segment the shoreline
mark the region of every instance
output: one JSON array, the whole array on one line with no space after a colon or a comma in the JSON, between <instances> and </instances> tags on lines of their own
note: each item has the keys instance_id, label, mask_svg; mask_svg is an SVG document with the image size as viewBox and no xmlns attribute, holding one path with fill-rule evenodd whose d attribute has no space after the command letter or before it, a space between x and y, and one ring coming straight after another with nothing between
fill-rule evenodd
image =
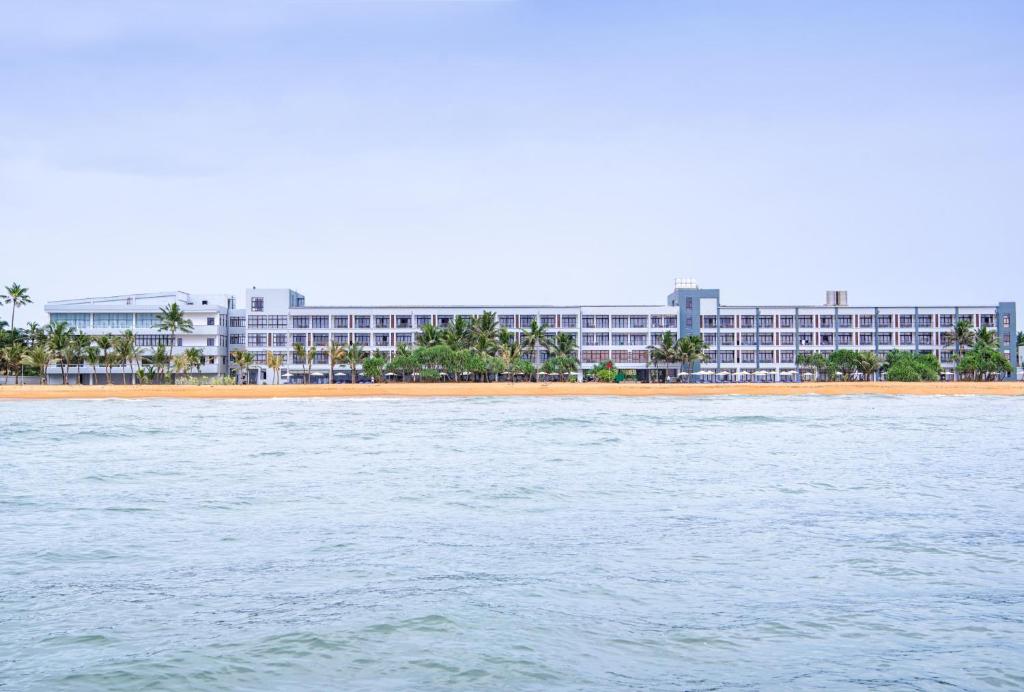
<instances>
[{"instance_id":1,"label":"shoreline","mask_svg":"<svg viewBox=\"0 0 1024 692\"><path fill-rule=\"evenodd\" d=\"M105 399L142 399L146 398L189 399L347 398L370 397L511 397L556 396L680 397L736 395L769 396L819 395L832 396L861 395L934 396L1024 396L1024 382L840 382L736 384L550 383L458 383L435 384L411 383L313 385L0 385L0 400Z\"/></svg>"}]
</instances>

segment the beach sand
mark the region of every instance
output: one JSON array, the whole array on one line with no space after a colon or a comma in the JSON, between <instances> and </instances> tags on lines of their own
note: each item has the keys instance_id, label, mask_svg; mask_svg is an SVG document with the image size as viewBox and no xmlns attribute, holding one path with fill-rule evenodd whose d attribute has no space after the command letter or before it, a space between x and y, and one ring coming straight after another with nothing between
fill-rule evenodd
<instances>
[{"instance_id":1,"label":"beach sand","mask_svg":"<svg viewBox=\"0 0 1024 692\"><path fill-rule=\"evenodd\" d=\"M502 396L662 396L765 395L973 395L1024 396L1024 382L945 382L939 383L836 382L830 383L717 384L563 383L450 383L443 384L395 383L386 384L209 386L179 385L71 385L0 385L0 400L43 399L142 398L204 398L245 399L295 397L479 397Z\"/></svg>"}]
</instances>

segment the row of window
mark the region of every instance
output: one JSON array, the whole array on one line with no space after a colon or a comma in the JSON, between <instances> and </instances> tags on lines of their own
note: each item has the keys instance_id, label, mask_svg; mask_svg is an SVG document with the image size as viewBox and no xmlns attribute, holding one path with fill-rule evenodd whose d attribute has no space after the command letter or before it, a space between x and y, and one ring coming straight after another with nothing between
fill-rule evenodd
<instances>
[{"instance_id":1,"label":"row of window","mask_svg":"<svg viewBox=\"0 0 1024 692\"><path fill-rule=\"evenodd\" d=\"M400 329L419 328L431 324L442 327L446 326L457 317L453 315L428 315L332 315L248 315L247 326L253 328L332 329L354 329ZM583 315L582 328L676 328L679 322L676 315ZM574 329L578 325L577 315L571 314L524 315L503 314L497 316L499 326L510 328L527 328L535 321L543 327ZM231 327L243 326L241 317L231 317ZM472 315L463 315L468 320Z\"/></svg>"},{"instance_id":2,"label":"row of window","mask_svg":"<svg viewBox=\"0 0 1024 692\"><path fill-rule=\"evenodd\" d=\"M850 328L855 325L864 328L891 328L895 326L901 328L911 328L915 326L915 314L885 315L864 314L862 315L779 315L703 316L702 321L703 328L737 328L752 328L756 326L763 329L792 328L795 322L801 328L811 329ZM973 314L963 313L958 317L954 314L928 315L916 315L916 324L918 328L952 327L958 319L967 321L976 326L995 327L995 314ZM1004 316L1004 326L1009 328L1009 316Z\"/></svg>"},{"instance_id":3,"label":"row of window","mask_svg":"<svg viewBox=\"0 0 1024 692\"><path fill-rule=\"evenodd\" d=\"M717 334L712 332L701 335L707 344L718 344L723 346L744 345L793 345L797 343L804 345L812 344L850 346L855 344L870 345L876 343L876 334L872 332L849 333L851 332L801 334L798 341L796 333L763 333L745 332L740 334L728 333ZM913 345L915 341L915 332L903 332L896 334L888 332L877 334L877 344L884 345L898 343L902 345ZM952 345L952 338L949 334L934 335L930 333L917 333L917 344L924 345ZM1005 334L1005 340L1009 341L1009 335Z\"/></svg>"},{"instance_id":4,"label":"row of window","mask_svg":"<svg viewBox=\"0 0 1024 692\"><path fill-rule=\"evenodd\" d=\"M704 363L733 363L738 362L746 364L791 364L795 363L796 354L794 350L763 351L745 350L738 351L730 350L709 350L705 352ZM938 352L930 351L925 352L935 355L944 363L953 363L955 354L954 350L942 350ZM884 359L888 351L882 349L879 353L880 358Z\"/></svg>"}]
</instances>

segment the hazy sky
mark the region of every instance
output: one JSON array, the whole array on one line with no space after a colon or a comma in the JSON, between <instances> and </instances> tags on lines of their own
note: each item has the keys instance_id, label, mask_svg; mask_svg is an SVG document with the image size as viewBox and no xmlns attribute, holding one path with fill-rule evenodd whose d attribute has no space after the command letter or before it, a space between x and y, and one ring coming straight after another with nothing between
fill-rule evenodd
<instances>
[{"instance_id":1,"label":"hazy sky","mask_svg":"<svg viewBox=\"0 0 1024 692\"><path fill-rule=\"evenodd\" d=\"M28 284L38 304L18 319L41 319L45 299L169 289L240 292L250 285L295 287L312 303L417 302L661 302L678 275L721 289L724 302L822 302L826 288L846 288L855 303L1024 300L1024 2L829 2L545 1L462 2L42 2L0 5L0 282Z\"/></svg>"}]
</instances>

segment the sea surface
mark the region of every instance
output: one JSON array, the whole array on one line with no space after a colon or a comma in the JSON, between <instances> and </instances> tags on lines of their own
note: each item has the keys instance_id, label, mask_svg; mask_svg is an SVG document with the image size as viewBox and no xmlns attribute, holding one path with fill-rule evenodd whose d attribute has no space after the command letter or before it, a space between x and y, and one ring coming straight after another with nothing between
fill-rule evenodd
<instances>
[{"instance_id":1,"label":"sea surface","mask_svg":"<svg viewBox=\"0 0 1024 692\"><path fill-rule=\"evenodd\" d=\"M0 402L0 688L13 690L268 689L406 690L463 689L512 690L847 689L1004 689L1024 687L1024 399L993 397L724 397L675 399L557 398L72 401Z\"/></svg>"}]
</instances>

